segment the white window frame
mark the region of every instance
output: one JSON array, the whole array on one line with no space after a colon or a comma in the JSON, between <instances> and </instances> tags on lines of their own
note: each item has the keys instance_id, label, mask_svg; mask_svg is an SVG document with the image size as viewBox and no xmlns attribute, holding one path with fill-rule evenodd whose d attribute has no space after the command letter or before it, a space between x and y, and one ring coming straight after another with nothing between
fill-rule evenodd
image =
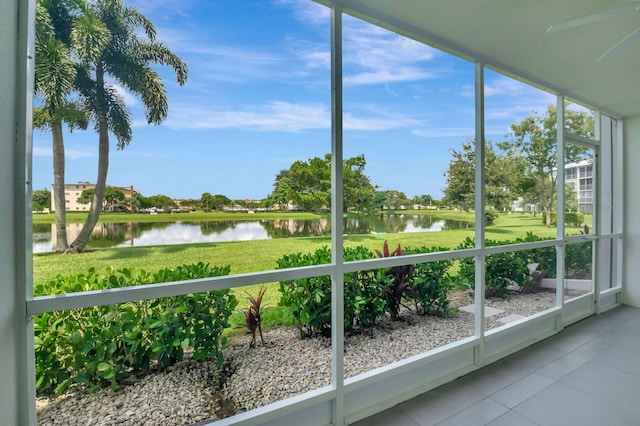
<instances>
[{"instance_id":1,"label":"white window frame","mask_svg":"<svg viewBox=\"0 0 640 426\"><path fill-rule=\"evenodd\" d=\"M35 424L35 378L33 330L33 316L45 312L150 299L329 274L332 279L332 381L329 386L220 421L215 424L253 424L258 418L262 422L287 419L293 425L297 414L330 404L330 420L337 424L355 421L454 378L463 371L470 371L561 330L564 326L562 295L562 274L558 274L557 307L485 334L484 325L484 260L487 255L533 248L556 246L558 256L558 270L564 270L564 245L580 238L564 237L563 209L558 209L558 234L555 240L507 246L484 247L484 189L483 185L484 167L484 63L475 63L476 141L480 141L476 155L476 245L474 249L345 263L342 254L342 5L321 1L331 6L332 116L332 260L331 264L143 286L33 298L31 195L31 94L33 86L33 41L35 0L19 1L13 11L18 18L17 64L15 78L17 83L15 105L17 144L0 147L1 157L18 166L0 174L4 195L13 195L6 204L14 210L10 222L14 225L9 239L0 239L0 254L6 255L1 264L7 271L14 298L11 320L18 330L11 343L16 348L18 371L13 388L17 390L15 398L1 397L0 402L16 401L15 416L20 423ZM344 334L342 328L344 313L343 296L344 274L352 271L458 258L476 257L476 319L475 336L353 378L345 379L343 361ZM622 248L622 192L611 194L612 225L607 233L583 237L597 244L599 237L617 241L617 285L607 290L604 296L614 296L608 308L619 304L621 288ZM622 124L608 118L602 121L611 127L611 137L618 141L610 147L610 155L620 161L622 152ZM381 382L398 382L397 395L382 395L378 388ZM564 172L558 175L558 205L564 205ZM622 185L622 167L618 171L610 170L612 181ZM402 34L430 44L426 37L389 28ZM559 130L557 152L563 153L565 134ZM601 210L600 184L597 179L594 195ZM563 116L563 96L558 96L558 118ZM433 372L433 380L429 375L416 377L414 371ZM457 369L461 362L468 362L468 353L472 354L471 362ZM450 372L437 375L438 369L444 366ZM364 17L372 24L381 24L373 17ZM559 154L558 167L563 167L563 157ZM306 417L318 423L323 419ZM404 382L410 387L399 389ZM569 135L566 140L574 140L575 136Z\"/></svg>"}]
</instances>

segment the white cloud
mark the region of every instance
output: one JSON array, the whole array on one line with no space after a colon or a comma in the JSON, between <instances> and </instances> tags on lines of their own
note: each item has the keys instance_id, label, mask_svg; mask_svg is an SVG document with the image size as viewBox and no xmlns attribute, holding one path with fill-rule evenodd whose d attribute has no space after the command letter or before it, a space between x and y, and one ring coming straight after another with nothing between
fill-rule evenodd
<instances>
[{"instance_id":1,"label":"white cloud","mask_svg":"<svg viewBox=\"0 0 640 426\"><path fill-rule=\"evenodd\" d=\"M272 131L299 132L305 130L330 127L330 112L326 106L319 104L296 104L280 101L274 101L264 105L246 107L242 110L227 111L204 109L183 105L174 107L171 116L166 122L169 127L180 129L188 128L193 129L208 129L237 128L258 131Z\"/></svg>"},{"instance_id":2,"label":"white cloud","mask_svg":"<svg viewBox=\"0 0 640 426\"><path fill-rule=\"evenodd\" d=\"M39 156L52 157L52 150L51 148L37 147L34 146L32 150L32 155L35 156Z\"/></svg>"},{"instance_id":3,"label":"white cloud","mask_svg":"<svg viewBox=\"0 0 640 426\"><path fill-rule=\"evenodd\" d=\"M266 104L247 106L241 110L229 111L210 109L203 109L191 106L181 105L174 106L170 117L165 123L168 127L176 129L212 129L235 128L252 131L266 131L299 132L316 129L329 129L331 125L331 112L328 106L320 104L297 104L284 101L273 101ZM420 121L406 115L392 113L382 110L374 110L370 107L360 107L358 112L346 112L343 117L345 131L353 130L368 131L408 128L420 125Z\"/></svg>"},{"instance_id":4,"label":"white cloud","mask_svg":"<svg viewBox=\"0 0 640 426\"><path fill-rule=\"evenodd\" d=\"M413 135L430 138L443 137L462 137L475 138L475 128L469 127L459 127L461 128L452 127L450 128L423 128L412 131ZM502 136L507 133L509 129L503 126L487 126L485 129L485 135L498 135Z\"/></svg>"},{"instance_id":5,"label":"white cloud","mask_svg":"<svg viewBox=\"0 0 640 426\"><path fill-rule=\"evenodd\" d=\"M125 89L125 88L118 84L114 83L109 83L123 99L126 106L130 108L138 105L138 101L136 97Z\"/></svg>"},{"instance_id":6,"label":"white cloud","mask_svg":"<svg viewBox=\"0 0 640 426\"><path fill-rule=\"evenodd\" d=\"M411 132L417 136L432 138L437 137L450 137L454 136L473 137L476 129L470 128L428 128L426 129L417 129Z\"/></svg>"},{"instance_id":7,"label":"white cloud","mask_svg":"<svg viewBox=\"0 0 640 426\"><path fill-rule=\"evenodd\" d=\"M84 158L88 158L95 157L95 153L90 150L70 148L66 147L65 150L65 158L68 160L74 160ZM32 150L32 156L52 157L52 149L49 147L38 147L34 146Z\"/></svg>"},{"instance_id":8,"label":"white cloud","mask_svg":"<svg viewBox=\"0 0 640 426\"><path fill-rule=\"evenodd\" d=\"M315 25L319 25L328 23L330 18L330 9L327 7L308 0L275 0L274 4L290 7L293 9L295 18L303 22Z\"/></svg>"}]
</instances>

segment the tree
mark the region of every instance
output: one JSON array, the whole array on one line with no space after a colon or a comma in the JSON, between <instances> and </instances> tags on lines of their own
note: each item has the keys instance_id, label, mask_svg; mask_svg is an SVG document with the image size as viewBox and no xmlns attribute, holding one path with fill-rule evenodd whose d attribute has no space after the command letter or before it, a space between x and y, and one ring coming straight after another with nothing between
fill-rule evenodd
<instances>
[{"instance_id":1,"label":"tree","mask_svg":"<svg viewBox=\"0 0 640 426\"><path fill-rule=\"evenodd\" d=\"M395 190L389 190L385 192L385 197L383 202L385 206L391 209L399 209L405 207L412 203L403 192Z\"/></svg>"},{"instance_id":2,"label":"tree","mask_svg":"<svg viewBox=\"0 0 640 426\"><path fill-rule=\"evenodd\" d=\"M467 211L475 206L475 140L468 140L463 143L460 151L452 150L452 159L446 172L446 186L444 190L444 200L447 204L457 206L461 209ZM500 210L507 208L516 197L514 189L517 184L518 175L515 171L515 163L510 155L503 155L496 153L491 142L487 141L485 145L485 198L487 206Z\"/></svg>"},{"instance_id":3,"label":"tree","mask_svg":"<svg viewBox=\"0 0 640 426\"><path fill-rule=\"evenodd\" d=\"M423 206L431 206L433 202L433 200L432 196L427 194L422 194L424 195L418 195L414 196L412 200L414 204L417 204L419 209Z\"/></svg>"},{"instance_id":4,"label":"tree","mask_svg":"<svg viewBox=\"0 0 640 426\"><path fill-rule=\"evenodd\" d=\"M211 209L220 210L223 206L228 205L232 202L229 198L225 196L220 194L212 195L208 192L202 194L200 201L200 206L206 211L210 211Z\"/></svg>"},{"instance_id":5,"label":"tree","mask_svg":"<svg viewBox=\"0 0 640 426\"><path fill-rule=\"evenodd\" d=\"M77 22L77 30L74 34L73 43L85 47L76 51L80 64L76 79L76 85L85 105L90 111L98 133L98 169L95 189L86 221L76 240L70 246L71 251L82 251L98 219L105 194L109 157L109 133L113 134L117 140L117 149L124 149L132 139L131 119L123 97L107 79L117 83L141 99L145 110L146 121L150 124L159 124L167 117L168 103L165 87L158 73L151 66L156 64L169 66L175 72L178 84L183 85L186 81L188 71L185 63L162 43L156 41L156 33L153 23L134 8L124 5L121 0L97 0L89 4L85 4ZM103 23L107 31L96 32L93 22Z\"/></svg>"},{"instance_id":6,"label":"tree","mask_svg":"<svg viewBox=\"0 0 640 426\"><path fill-rule=\"evenodd\" d=\"M172 198L165 195L158 194L153 196L147 197L148 202L150 203L151 207L154 207L158 209L166 209L175 207L175 204Z\"/></svg>"},{"instance_id":7,"label":"tree","mask_svg":"<svg viewBox=\"0 0 640 426\"><path fill-rule=\"evenodd\" d=\"M523 176L529 180L529 189L535 191L535 199L545 212L547 226L551 226L551 213L554 209L557 187L556 183L557 177L557 141L556 120L557 114L555 106L551 105L543 116L536 115L528 117L519 123L510 126L515 140L499 143L500 148L512 154L517 155L524 159L523 166ZM571 133L586 137L593 137L595 125L593 117L582 111L565 110L565 130ZM566 163L575 162L585 157L587 149L576 145L567 145L565 150L564 157Z\"/></svg>"},{"instance_id":8,"label":"tree","mask_svg":"<svg viewBox=\"0 0 640 426\"><path fill-rule=\"evenodd\" d=\"M124 191L120 188L115 187L111 186L107 186L105 189L102 206L101 207L102 211L107 211L115 205L120 204L125 202L126 198ZM91 202L94 196L95 192L94 188L83 190L80 196L77 201L83 204L87 204Z\"/></svg>"},{"instance_id":9,"label":"tree","mask_svg":"<svg viewBox=\"0 0 640 426\"><path fill-rule=\"evenodd\" d=\"M289 169L281 170L276 176L273 192L269 196L270 203L286 207L290 202L308 211L319 211L331 209L331 154L326 154L323 158L315 157L305 161L297 161L292 164ZM364 173L366 161L363 155L343 160L344 202L344 210L357 210L361 211L370 208L375 194L375 187L371 184L370 180Z\"/></svg>"},{"instance_id":10,"label":"tree","mask_svg":"<svg viewBox=\"0 0 640 426\"><path fill-rule=\"evenodd\" d=\"M37 212L41 212L48 208L50 208L51 204L51 192L45 188L46 189L33 191L32 200L33 210Z\"/></svg>"},{"instance_id":11,"label":"tree","mask_svg":"<svg viewBox=\"0 0 640 426\"><path fill-rule=\"evenodd\" d=\"M52 135L53 167L54 178L53 189L56 230L56 252L62 252L67 249L68 243L66 229L65 176L65 156L63 132L63 123L66 123L71 131L75 129L86 129L88 122L88 112L80 107L78 103L67 100L73 91L76 74L76 64L72 58L71 47L74 31L73 2L69 1L38 0L36 7L35 68L35 89L36 99L41 101L39 106L34 107L33 124L35 128L50 130ZM96 33L104 29L98 22L94 22ZM82 46L73 46L81 52Z\"/></svg>"}]
</instances>

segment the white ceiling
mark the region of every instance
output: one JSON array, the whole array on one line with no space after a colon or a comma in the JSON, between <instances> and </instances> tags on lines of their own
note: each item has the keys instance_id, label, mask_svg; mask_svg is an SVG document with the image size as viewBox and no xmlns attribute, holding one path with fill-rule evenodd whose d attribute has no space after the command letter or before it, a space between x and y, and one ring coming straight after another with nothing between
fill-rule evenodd
<instances>
[{"instance_id":1,"label":"white ceiling","mask_svg":"<svg viewBox=\"0 0 640 426\"><path fill-rule=\"evenodd\" d=\"M600 56L628 34L640 27L640 11L631 10L609 19L562 31L547 33L549 26L633 3L640 3L621 0L334 0L343 5L345 12L471 59L480 61L494 68L541 86L597 108L617 118L640 114L640 41L612 56L596 63ZM332 0L317 0L329 4Z\"/></svg>"}]
</instances>

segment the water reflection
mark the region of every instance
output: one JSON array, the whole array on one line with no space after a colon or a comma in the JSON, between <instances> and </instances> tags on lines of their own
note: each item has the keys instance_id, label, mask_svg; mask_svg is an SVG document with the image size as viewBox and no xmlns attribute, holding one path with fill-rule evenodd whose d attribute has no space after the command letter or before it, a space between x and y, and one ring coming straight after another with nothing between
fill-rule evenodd
<instances>
[{"instance_id":1,"label":"water reflection","mask_svg":"<svg viewBox=\"0 0 640 426\"><path fill-rule=\"evenodd\" d=\"M94 230L86 247L90 248L182 244L188 243L240 241L293 237L324 236L331 234L330 218L320 218L318 219L288 219L229 221L206 221L134 223L99 223ZM345 217L344 222L344 232L349 235L379 233L433 232L455 229L473 228L471 223L438 218L433 216L386 214L366 217ZM33 224L33 252L49 252L55 245L55 224ZM82 224L67 224L68 240L73 241L82 228Z\"/></svg>"}]
</instances>

